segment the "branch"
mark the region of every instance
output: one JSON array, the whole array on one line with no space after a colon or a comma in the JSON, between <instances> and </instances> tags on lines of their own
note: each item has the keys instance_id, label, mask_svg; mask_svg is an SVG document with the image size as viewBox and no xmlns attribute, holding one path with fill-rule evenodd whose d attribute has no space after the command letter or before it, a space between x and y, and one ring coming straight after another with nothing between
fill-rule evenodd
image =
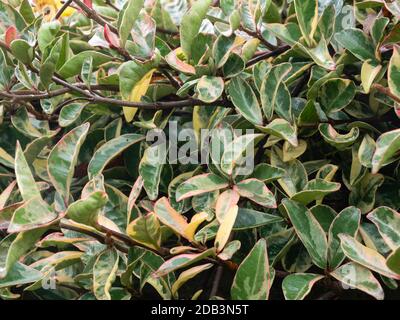
<instances>
[{"instance_id":1,"label":"branch","mask_svg":"<svg viewBox=\"0 0 400 320\"><path fill-rule=\"evenodd\" d=\"M221 265L217 267L217 269L213 283L213 285L210 294L210 299L216 295L218 291L219 285L222 277L223 271L223 266Z\"/></svg>"},{"instance_id":2,"label":"branch","mask_svg":"<svg viewBox=\"0 0 400 320\"><path fill-rule=\"evenodd\" d=\"M60 18L63 13L70 5L73 1L74 0L67 0L60 9L59 9L54 18L56 20Z\"/></svg>"},{"instance_id":3,"label":"branch","mask_svg":"<svg viewBox=\"0 0 400 320\"><path fill-rule=\"evenodd\" d=\"M251 59L247 62L246 67L249 67L255 64L260 61L273 57L277 56L289 50L291 47L287 45L274 49L276 50L266 52L259 55L258 56Z\"/></svg>"},{"instance_id":4,"label":"branch","mask_svg":"<svg viewBox=\"0 0 400 320\"><path fill-rule=\"evenodd\" d=\"M400 103L400 98L398 97L390 91L390 89L381 85L376 83L375 85L374 83L372 87L382 93L388 96L395 101L395 102Z\"/></svg>"}]
</instances>

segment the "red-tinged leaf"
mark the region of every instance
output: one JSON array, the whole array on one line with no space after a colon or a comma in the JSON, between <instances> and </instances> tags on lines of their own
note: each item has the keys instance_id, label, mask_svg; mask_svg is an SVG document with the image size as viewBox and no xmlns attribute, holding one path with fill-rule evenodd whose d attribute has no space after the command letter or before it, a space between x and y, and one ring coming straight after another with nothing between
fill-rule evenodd
<instances>
[{"instance_id":1,"label":"red-tinged leaf","mask_svg":"<svg viewBox=\"0 0 400 320\"><path fill-rule=\"evenodd\" d=\"M117 35L111 31L108 25L105 25L104 28L104 37L109 44L111 48L117 48L121 45L119 45L119 40Z\"/></svg>"},{"instance_id":2,"label":"red-tinged leaf","mask_svg":"<svg viewBox=\"0 0 400 320\"><path fill-rule=\"evenodd\" d=\"M9 46L10 46L11 42L19 37L18 36L17 29L13 26L11 26L7 28L5 32L4 39L5 43Z\"/></svg>"}]
</instances>

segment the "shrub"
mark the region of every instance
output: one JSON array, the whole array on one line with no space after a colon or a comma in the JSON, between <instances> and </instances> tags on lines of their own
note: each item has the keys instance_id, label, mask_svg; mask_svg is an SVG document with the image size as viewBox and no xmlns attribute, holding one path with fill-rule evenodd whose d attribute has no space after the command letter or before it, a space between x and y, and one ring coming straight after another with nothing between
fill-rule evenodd
<instances>
[{"instance_id":1,"label":"shrub","mask_svg":"<svg viewBox=\"0 0 400 320\"><path fill-rule=\"evenodd\" d=\"M399 7L392 1L340 1L294 0L290 1L134 0L121 1L85 0L37 0L33 7L28 0L0 1L0 105L1 109L0 142L0 294L1 298L82 299L264 299L345 298L373 297L379 299L395 294L400 276L400 186L399 182L400 134L399 124L400 86Z\"/></svg>"}]
</instances>

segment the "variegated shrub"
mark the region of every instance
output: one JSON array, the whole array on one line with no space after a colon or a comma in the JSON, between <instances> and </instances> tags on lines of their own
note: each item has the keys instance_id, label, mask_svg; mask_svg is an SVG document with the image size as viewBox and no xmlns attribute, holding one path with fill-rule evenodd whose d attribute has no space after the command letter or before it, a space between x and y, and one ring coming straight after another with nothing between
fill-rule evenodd
<instances>
[{"instance_id":1,"label":"variegated shrub","mask_svg":"<svg viewBox=\"0 0 400 320\"><path fill-rule=\"evenodd\" d=\"M0 298L5 299L83 299L115 300L142 299L303 299L372 298L399 297L400 255L400 3L396 0L219 0L0 0ZM161 132L165 140L150 141ZM218 146L216 153L206 145Z\"/></svg>"}]
</instances>

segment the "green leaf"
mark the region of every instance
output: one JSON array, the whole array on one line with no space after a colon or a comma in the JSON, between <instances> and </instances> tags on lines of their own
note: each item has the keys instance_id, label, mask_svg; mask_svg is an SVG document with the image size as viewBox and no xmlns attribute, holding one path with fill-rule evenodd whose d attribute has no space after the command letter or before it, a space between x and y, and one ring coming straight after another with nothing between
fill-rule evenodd
<instances>
[{"instance_id":1,"label":"green leaf","mask_svg":"<svg viewBox=\"0 0 400 320\"><path fill-rule=\"evenodd\" d=\"M282 203L295 229L297 234L312 258L314 263L315 264L322 269L325 269L327 265L327 256L328 242L324 231L310 211L303 205L292 200L287 199L283 199Z\"/></svg>"},{"instance_id":2,"label":"green leaf","mask_svg":"<svg viewBox=\"0 0 400 320\"><path fill-rule=\"evenodd\" d=\"M122 152L134 144L141 141L145 138L143 135L137 134L124 134L107 142L100 147L94 154L89 164L88 168L89 178L91 178L101 173L108 163Z\"/></svg>"},{"instance_id":3,"label":"green leaf","mask_svg":"<svg viewBox=\"0 0 400 320\"><path fill-rule=\"evenodd\" d=\"M38 31L37 39L39 48L42 53L44 53L47 46L49 46L55 38L61 27L61 23L57 20L49 22L43 23L42 23Z\"/></svg>"},{"instance_id":4,"label":"green leaf","mask_svg":"<svg viewBox=\"0 0 400 320\"><path fill-rule=\"evenodd\" d=\"M303 300L310 292L314 284L318 281L324 278L324 276L316 274L308 273L297 273L295 274L291 274L285 277L282 283L282 289L286 300Z\"/></svg>"},{"instance_id":5,"label":"green leaf","mask_svg":"<svg viewBox=\"0 0 400 320\"><path fill-rule=\"evenodd\" d=\"M38 280L42 279L43 275L41 272L18 262L17 261L8 273L6 277L0 279L0 288L6 288L12 286L18 286L38 281Z\"/></svg>"},{"instance_id":6,"label":"green leaf","mask_svg":"<svg viewBox=\"0 0 400 320\"><path fill-rule=\"evenodd\" d=\"M102 191L95 191L84 198L76 201L70 205L67 209L66 213L66 217L81 224L89 225L90 226L94 226L97 224L97 220L100 209L104 207L108 200L107 194Z\"/></svg>"},{"instance_id":7,"label":"green leaf","mask_svg":"<svg viewBox=\"0 0 400 320\"><path fill-rule=\"evenodd\" d=\"M266 117L269 121L273 118L274 111L280 116L288 120L291 118L291 97L289 92L286 86L283 81L287 76L292 69L292 65L289 63L282 63L270 69L267 73L261 85L260 92L262 108Z\"/></svg>"},{"instance_id":8,"label":"green leaf","mask_svg":"<svg viewBox=\"0 0 400 320\"><path fill-rule=\"evenodd\" d=\"M270 289L272 282L268 259L267 246L265 239L260 239L254 246L250 252L241 263L235 275L231 289L231 298L234 300L264 300L268 299Z\"/></svg>"},{"instance_id":9,"label":"green leaf","mask_svg":"<svg viewBox=\"0 0 400 320\"><path fill-rule=\"evenodd\" d=\"M238 212L238 207L235 203L234 205L230 206L229 207L222 217L221 216L219 217L220 225L216 234L215 240L214 244L217 252L219 253L222 251L229 240Z\"/></svg>"},{"instance_id":10,"label":"green leaf","mask_svg":"<svg viewBox=\"0 0 400 320\"><path fill-rule=\"evenodd\" d=\"M362 291L374 297L378 300L384 300L384 292L380 284L374 276L371 271L364 267L356 263L350 262L337 269L330 273L330 275L341 282L345 285Z\"/></svg>"},{"instance_id":11,"label":"green leaf","mask_svg":"<svg viewBox=\"0 0 400 320\"><path fill-rule=\"evenodd\" d=\"M363 214L368 212L374 208L375 201L377 190L383 183L384 179L383 175L379 174L371 174L367 171L362 178L352 187L349 198L349 204L355 206L359 208Z\"/></svg>"},{"instance_id":12,"label":"green leaf","mask_svg":"<svg viewBox=\"0 0 400 320\"><path fill-rule=\"evenodd\" d=\"M112 60L112 57L98 52L97 51L93 51L87 50L89 51L83 51L74 56L65 62L63 66L60 68L59 73L63 78L69 78L80 74L81 72L82 66L87 59L92 58L93 60L93 68L96 68Z\"/></svg>"},{"instance_id":13,"label":"green leaf","mask_svg":"<svg viewBox=\"0 0 400 320\"><path fill-rule=\"evenodd\" d=\"M160 250L161 240L160 225L154 213L150 213L145 216L141 216L131 222L128 226L126 232L129 237L138 242L146 246L155 250Z\"/></svg>"},{"instance_id":14,"label":"green leaf","mask_svg":"<svg viewBox=\"0 0 400 320\"><path fill-rule=\"evenodd\" d=\"M340 183L336 183L327 181L322 179L316 179L309 181L306 185L303 190L293 195L291 199L301 203L307 205L313 201L321 200L327 195L340 189Z\"/></svg>"},{"instance_id":15,"label":"green leaf","mask_svg":"<svg viewBox=\"0 0 400 320\"><path fill-rule=\"evenodd\" d=\"M334 219L329 229L328 238L328 254L329 266L331 270L333 270L340 266L343 261L345 256L341 248L340 243L339 234L346 234L350 236L355 237L358 231L360 223L361 215L360 210L354 207L349 207L342 210Z\"/></svg>"},{"instance_id":16,"label":"green leaf","mask_svg":"<svg viewBox=\"0 0 400 320\"><path fill-rule=\"evenodd\" d=\"M365 60L362 66L361 73L361 80L364 91L364 92L368 94L376 78L381 71L382 70L382 66L374 61L372 60Z\"/></svg>"},{"instance_id":17,"label":"green leaf","mask_svg":"<svg viewBox=\"0 0 400 320\"><path fill-rule=\"evenodd\" d=\"M377 173L380 169L380 168L393 162L399 157L398 153L400 149L400 128L395 130L389 131L383 134L377 139L376 144L376 148L372 158L372 173Z\"/></svg>"},{"instance_id":18,"label":"green leaf","mask_svg":"<svg viewBox=\"0 0 400 320\"><path fill-rule=\"evenodd\" d=\"M18 184L18 188L24 201L27 201L33 198L41 198L40 192L35 181L29 166L26 160L22 149L18 141L17 143L15 159L15 165L14 163L16 179Z\"/></svg>"},{"instance_id":19,"label":"green leaf","mask_svg":"<svg viewBox=\"0 0 400 320\"><path fill-rule=\"evenodd\" d=\"M335 35L335 38L338 43L358 58L363 61L370 59L376 61L375 53L375 49L371 41L361 29L348 28L343 30Z\"/></svg>"},{"instance_id":20,"label":"green leaf","mask_svg":"<svg viewBox=\"0 0 400 320\"><path fill-rule=\"evenodd\" d=\"M289 142L292 146L296 147L298 146L297 131L296 127L293 127L287 120L281 119L275 119L271 122L265 127L260 128L261 130L271 134L277 137L284 139Z\"/></svg>"},{"instance_id":21,"label":"green leaf","mask_svg":"<svg viewBox=\"0 0 400 320\"><path fill-rule=\"evenodd\" d=\"M126 40L127 40L139 14L144 5L144 0L128 0L126 5L123 10L120 11L118 21L118 29L121 47L125 47Z\"/></svg>"},{"instance_id":22,"label":"green leaf","mask_svg":"<svg viewBox=\"0 0 400 320\"><path fill-rule=\"evenodd\" d=\"M166 162L167 152L167 146L165 142L158 142L153 145L149 147L145 150L142 158L139 164L139 173L142 178L144 183L144 188L150 200L156 200L158 196L159 191L159 187L163 166Z\"/></svg>"},{"instance_id":23,"label":"green leaf","mask_svg":"<svg viewBox=\"0 0 400 320\"><path fill-rule=\"evenodd\" d=\"M229 175L234 174L234 170L236 169L240 170L240 167L243 163L245 152L248 157L248 153L253 152L254 150L255 141L261 138L263 136L260 134L246 134L234 138L228 145L224 146L224 152L221 161L221 167L222 171Z\"/></svg>"},{"instance_id":24,"label":"green leaf","mask_svg":"<svg viewBox=\"0 0 400 320\"><path fill-rule=\"evenodd\" d=\"M386 263L387 267L392 271L399 275L400 275L400 247L399 247L388 256Z\"/></svg>"},{"instance_id":25,"label":"green leaf","mask_svg":"<svg viewBox=\"0 0 400 320\"><path fill-rule=\"evenodd\" d=\"M251 229L267 225L272 224L283 222L283 218L279 217L279 216L268 213L245 208L239 208L238 213L232 230L242 230Z\"/></svg>"},{"instance_id":26,"label":"green leaf","mask_svg":"<svg viewBox=\"0 0 400 320\"><path fill-rule=\"evenodd\" d=\"M21 206L15 210L7 230L8 233L20 232L37 228L48 224L57 218L57 215L48 204L39 197L34 197L27 201Z\"/></svg>"},{"instance_id":27,"label":"green leaf","mask_svg":"<svg viewBox=\"0 0 400 320\"><path fill-rule=\"evenodd\" d=\"M32 62L34 58L34 47L30 46L28 42L22 39L16 39L11 42L10 47L12 54L20 61L24 64L29 66Z\"/></svg>"},{"instance_id":28,"label":"green leaf","mask_svg":"<svg viewBox=\"0 0 400 320\"><path fill-rule=\"evenodd\" d=\"M263 164L258 164L254 169L253 174L252 172L251 178L255 178L264 182L265 184L283 177L285 173L283 169L269 165L265 163L261 163Z\"/></svg>"},{"instance_id":29,"label":"green leaf","mask_svg":"<svg viewBox=\"0 0 400 320\"><path fill-rule=\"evenodd\" d=\"M294 3L296 14L300 29L309 46L312 46L313 42L313 38L318 26L318 0L295 0Z\"/></svg>"},{"instance_id":30,"label":"green leaf","mask_svg":"<svg viewBox=\"0 0 400 320\"><path fill-rule=\"evenodd\" d=\"M249 84L244 81L241 77L235 77L230 80L228 87L228 92L233 104L239 113L247 120L252 123L256 125L262 125L263 123L262 115L260 107L256 97L252 89Z\"/></svg>"},{"instance_id":31,"label":"green leaf","mask_svg":"<svg viewBox=\"0 0 400 320\"><path fill-rule=\"evenodd\" d=\"M119 255L115 249L105 249L97 258L94 264L93 269L93 291L95 295L97 300L111 300L110 290L112 285L115 280L118 267Z\"/></svg>"},{"instance_id":32,"label":"green leaf","mask_svg":"<svg viewBox=\"0 0 400 320\"><path fill-rule=\"evenodd\" d=\"M219 98L223 92L224 88L224 82L222 78L220 77L206 76L202 76L197 84L196 89L197 94L199 99L204 102L209 103L213 102Z\"/></svg>"},{"instance_id":33,"label":"green leaf","mask_svg":"<svg viewBox=\"0 0 400 320\"><path fill-rule=\"evenodd\" d=\"M345 107L354 99L356 92L356 88L354 83L352 80L335 78L334 79L330 79L324 82L320 88L318 93L321 106L324 112L328 114L333 113L339 111Z\"/></svg>"},{"instance_id":34,"label":"green leaf","mask_svg":"<svg viewBox=\"0 0 400 320\"><path fill-rule=\"evenodd\" d=\"M385 258L376 251L365 246L360 243L352 237L344 234L340 234L339 237L341 241L341 246L344 253L348 258L357 263L362 265L367 268L378 273L393 279L400 279L400 275L393 272L386 266L386 262Z\"/></svg>"},{"instance_id":35,"label":"green leaf","mask_svg":"<svg viewBox=\"0 0 400 320\"><path fill-rule=\"evenodd\" d=\"M197 266L196 266L182 272L174 283L171 289L172 293L176 298L177 296L178 290L179 290L181 286L185 284L186 282L195 277L202 272L211 268L213 265L212 263L209 263Z\"/></svg>"},{"instance_id":36,"label":"green leaf","mask_svg":"<svg viewBox=\"0 0 400 320\"><path fill-rule=\"evenodd\" d=\"M200 29L201 24L207 13L208 9L212 2L212 0L205 0L193 2L191 7L184 15L181 22L180 29L180 40L182 49L186 56L189 62L193 55L192 51L193 49L193 45Z\"/></svg>"},{"instance_id":37,"label":"green leaf","mask_svg":"<svg viewBox=\"0 0 400 320\"><path fill-rule=\"evenodd\" d=\"M86 104L80 103L72 103L63 107L60 112L58 120L61 127L67 127L75 122L79 117L81 113L84 109L86 106Z\"/></svg>"},{"instance_id":38,"label":"green leaf","mask_svg":"<svg viewBox=\"0 0 400 320\"><path fill-rule=\"evenodd\" d=\"M189 254L181 254L174 257L168 260L160 266L160 268L154 273L154 277L161 277L170 273L174 271L188 266L204 259L211 256L215 256L215 249L211 248L201 253Z\"/></svg>"},{"instance_id":39,"label":"green leaf","mask_svg":"<svg viewBox=\"0 0 400 320\"><path fill-rule=\"evenodd\" d=\"M85 139L89 129L89 122L75 128L66 134L56 145L49 154L48 161L48 170L49 176L55 188L60 194L64 198L65 202L68 202L70 193L70 188L74 172L74 168L76 165L80 148Z\"/></svg>"},{"instance_id":40,"label":"green leaf","mask_svg":"<svg viewBox=\"0 0 400 320\"><path fill-rule=\"evenodd\" d=\"M261 181L254 178L250 178L242 181L236 184L234 188L241 196L249 199L253 201L262 206L269 208L276 208L277 206L275 198L273 194L267 187L264 182Z\"/></svg>"},{"instance_id":41,"label":"green leaf","mask_svg":"<svg viewBox=\"0 0 400 320\"><path fill-rule=\"evenodd\" d=\"M340 150L342 150L350 146L358 139L359 133L359 127L353 127L348 134L342 134L338 133L332 125L325 123L319 125L318 129L319 129L321 135L326 142Z\"/></svg>"},{"instance_id":42,"label":"green leaf","mask_svg":"<svg viewBox=\"0 0 400 320\"><path fill-rule=\"evenodd\" d=\"M367 218L373 222L376 226L378 228L379 232L386 243L392 250L396 250L400 245L400 214L391 208L383 206L375 209L367 215Z\"/></svg>"},{"instance_id":43,"label":"green leaf","mask_svg":"<svg viewBox=\"0 0 400 320\"><path fill-rule=\"evenodd\" d=\"M400 49L397 45L393 46L393 54L390 60L388 71L388 83L390 91L395 95L400 98Z\"/></svg>"}]
</instances>

